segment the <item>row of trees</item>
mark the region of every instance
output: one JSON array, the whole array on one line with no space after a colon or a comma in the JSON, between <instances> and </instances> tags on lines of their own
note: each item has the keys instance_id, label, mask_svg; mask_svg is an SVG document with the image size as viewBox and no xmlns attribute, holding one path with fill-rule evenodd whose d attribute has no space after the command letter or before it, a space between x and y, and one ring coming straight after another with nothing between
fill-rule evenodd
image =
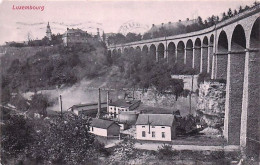
<instances>
[{"instance_id":1,"label":"row of trees","mask_svg":"<svg viewBox=\"0 0 260 165\"><path fill-rule=\"evenodd\" d=\"M124 35L120 33L116 33L116 34L109 36L107 40L109 45L112 44L120 44L132 42L136 41L140 41L142 39L142 35L141 34L129 33L125 36Z\"/></svg>"}]
</instances>

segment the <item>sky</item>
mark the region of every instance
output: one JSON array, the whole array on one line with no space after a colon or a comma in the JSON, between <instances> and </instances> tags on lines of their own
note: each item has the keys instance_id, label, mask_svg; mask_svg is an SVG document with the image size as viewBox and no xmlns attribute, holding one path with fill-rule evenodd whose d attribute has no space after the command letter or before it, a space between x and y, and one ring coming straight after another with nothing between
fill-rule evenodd
<instances>
[{"instance_id":1,"label":"sky","mask_svg":"<svg viewBox=\"0 0 260 165\"><path fill-rule=\"evenodd\" d=\"M229 8L238 9L239 6L252 5L255 0L228 1L230 0L212 1L175 1L171 0L163 1L150 1L146 0L140 1L98 1L100 0L92 1L41 1L37 0L33 1L14 1L0 0L0 45L8 41L22 41L27 40L28 36L33 39L40 39L45 35L47 22L49 22L53 33L64 33L68 27L71 28L79 28L89 32L95 34L98 28L107 33L112 32L116 33L120 31L120 27L126 27L122 30L130 30L138 25L140 32L149 29L154 24L158 24L171 22L175 22L179 20L186 20L187 17L191 19L200 16L204 19L214 14L221 16L221 13L226 12ZM13 7L22 6L29 6L44 6L44 10L13 10Z\"/></svg>"}]
</instances>

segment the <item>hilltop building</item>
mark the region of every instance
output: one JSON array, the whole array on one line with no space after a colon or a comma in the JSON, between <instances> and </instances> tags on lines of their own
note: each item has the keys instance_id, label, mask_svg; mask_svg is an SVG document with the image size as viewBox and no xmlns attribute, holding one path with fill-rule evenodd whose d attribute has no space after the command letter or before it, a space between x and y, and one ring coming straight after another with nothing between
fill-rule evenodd
<instances>
[{"instance_id":1,"label":"hilltop building","mask_svg":"<svg viewBox=\"0 0 260 165\"><path fill-rule=\"evenodd\" d=\"M117 118L119 113L122 112L130 111L135 109L140 105L141 101L139 100L130 100L120 99L114 102L110 103L109 104L108 113L110 117Z\"/></svg>"},{"instance_id":2,"label":"hilltop building","mask_svg":"<svg viewBox=\"0 0 260 165\"><path fill-rule=\"evenodd\" d=\"M141 140L163 141L170 141L175 138L176 134L176 126L175 122L174 115L168 114L140 114L136 122L136 139Z\"/></svg>"},{"instance_id":3,"label":"hilltop building","mask_svg":"<svg viewBox=\"0 0 260 165\"><path fill-rule=\"evenodd\" d=\"M67 30L62 36L62 38L64 46L70 46L79 44L83 44L88 42L88 38L89 38L92 36L86 32L88 31L84 31L80 29L73 29L73 28L71 29L67 28Z\"/></svg>"},{"instance_id":4,"label":"hilltop building","mask_svg":"<svg viewBox=\"0 0 260 165\"><path fill-rule=\"evenodd\" d=\"M52 40L51 36L52 34L51 29L48 21L46 32L46 37L51 41Z\"/></svg>"},{"instance_id":5,"label":"hilltop building","mask_svg":"<svg viewBox=\"0 0 260 165\"><path fill-rule=\"evenodd\" d=\"M107 120L103 119L93 118L91 123L89 132L99 136L108 137L115 137L119 136L120 132L120 127L115 121Z\"/></svg>"}]
</instances>

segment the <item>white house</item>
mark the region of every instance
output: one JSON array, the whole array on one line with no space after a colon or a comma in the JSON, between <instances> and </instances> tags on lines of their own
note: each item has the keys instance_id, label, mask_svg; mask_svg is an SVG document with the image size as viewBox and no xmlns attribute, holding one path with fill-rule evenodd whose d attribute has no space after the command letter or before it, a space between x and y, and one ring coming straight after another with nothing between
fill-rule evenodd
<instances>
[{"instance_id":1,"label":"white house","mask_svg":"<svg viewBox=\"0 0 260 165\"><path fill-rule=\"evenodd\" d=\"M120 126L114 121L102 119L93 118L91 123L89 132L99 136L110 137L115 137L119 136L120 132Z\"/></svg>"},{"instance_id":2,"label":"white house","mask_svg":"<svg viewBox=\"0 0 260 165\"><path fill-rule=\"evenodd\" d=\"M117 118L119 113L122 112L130 111L135 109L139 106L141 101L139 100L128 100L120 99L114 102L110 103L109 104L108 113L110 117L112 117Z\"/></svg>"},{"instance_id":3,"label":"white house","mask_svg":"<svg viewBox=\"0 0 260 165\"><path fill-rule=\"evenodd\" d=\"M136 122L136 139L141 140L145 140L164 141L170 141L175 138L176 134L176 126L174 116L171 114L140 114Z\"/></svg>"}]
</instances>

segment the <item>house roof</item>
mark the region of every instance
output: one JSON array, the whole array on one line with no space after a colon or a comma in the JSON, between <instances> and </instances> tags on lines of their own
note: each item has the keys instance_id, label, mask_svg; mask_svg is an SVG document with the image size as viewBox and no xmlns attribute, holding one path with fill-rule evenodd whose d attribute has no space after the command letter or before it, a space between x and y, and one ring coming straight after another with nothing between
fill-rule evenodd
<instances>
[{"instance_id":1,"label":"house roof","mask_svg":"<svg viewBox=\"0 0 260 165\"><path fill-rule=\"evenodd\" d=\"M109 104L109 106L124 107L129 107L134 104L138 102L140 102L140 100L130 100L120 99L116 101Z\"/></svg>"},{"instance_id":2,"label":"house roof","mask_svg":"<svg viewBox=\"0 0 260 165\"><path fill-rule=\"evenodd\" d=\"M169 114L140 114L138 117L137 122L136 120L136 125L148 125L150 122L150 125L155 126L170 126L170 128L173 124L174 120L174 116Z\"/></svg>"},{"instance_id":3,"label":"house roof","mask_svg":"<svg viewBox=\"0 0 260 165\"><path fill-rule=\"evenodd\" d=\"M90 107L90 109L94 107L97 108L98 108L98 103L90 103L86 104L82 104L74 105L70 108L74 109L81 108L85 108L89 109ZM101 105L101 107L103 107L107 105L107 103L106 102L102 102Z\"/></svg>"},{"instance_id":4,"label":"house roof","mask_svg":"<svg viewBox=\"0 0 260 165\"><path fill-rule=\"evenodd\" d=\"M102 119L93 118L92 121L91 126L99 128L107 129L108 128L113 124L115 124L119 125L114 121Z\"/></svg>"}]
</instances>

